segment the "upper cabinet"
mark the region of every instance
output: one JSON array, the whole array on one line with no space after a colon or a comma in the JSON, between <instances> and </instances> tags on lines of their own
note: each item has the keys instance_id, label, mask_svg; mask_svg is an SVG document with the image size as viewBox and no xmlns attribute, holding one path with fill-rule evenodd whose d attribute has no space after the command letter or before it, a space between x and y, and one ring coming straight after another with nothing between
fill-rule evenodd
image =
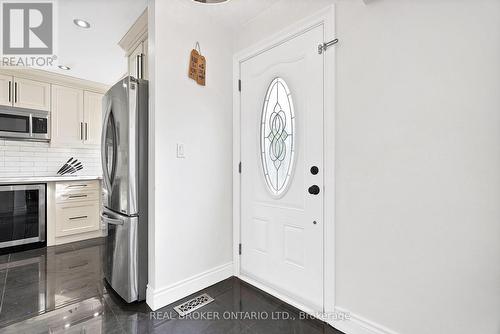
<instances>
[{"instance_id":1,"label":"upper cabinet","mask_svg":"<svg viewBox=\"0 0 500 334\"><path fill-rule=\"evenodd\" d=\"M51 145L77 147L83 143L85 133L84 124L83 105L84 107L83 96L83 90L63 86L53 85L52 88L52 113L51 117L52 121L52 132Z\"/></svg>"},{"instance_id":2,"label":"upper cabinet","mask_svg":"<svg viewBox=\"0 0 500 334\"><path fill-rule=\"evenodd\" d=\"M51 86L49 83L6 75L0 75L0 105L11 106L22 108L50 111Z\"/></svg>"},{"instance_id":3,"label":"upper cabinet","mask_svg":"<svg viewBox=\"0 0 500 334\"><path fill-rule=\"evenodd\" d=\"M128 57L129 71L129 75L134 76L132 77L143 79L147 79L146 64L146 57L145 42L141 42L132 52Z\"/></svg>"},{"instance_id":4,"label":"upper cabinet","mask_svg":"<svg viewBox=\"0 0 500 334\"><path fill-rule=\"evenodd\" d=\"M103 94L96 93L87 91L84 91L84 107L83 120L85 124L85 130L84 145L93 145L98 146L100 145L102 126L102 119L103 111L102 104Z\"/></svg>"},{"instance_id":5,"label":"upper cabinet","mask_svg":"<svg viewBox=\"0 0 500 334\"><path fill-rule=\"evenodd\" d=\"M108 85L62 75L46 71L30 69L0 69L0 106L18 107L18 108L47 111L50 119L50 145L68 148L79 148L86 147L99 148L101 143L102 111L102 105L103 93L109 89Z\"/></svg>"},{"instance_id":6,"label":"upper cabinet","mask_svg":"<svg viewBox=\"0 0 500 334\"><path fill-rule=\"evenodd\" d=\"M51 105L50 101L51 93L51 86L49 83L14 77L14 106L16 107L49 111Z\"/></svg>"},{"instance_id":7,"label":"upper cabinet","mask_svg":"<svg viewBox=\"0 0 500 334\"><path fill-rule=\"evenodd\" d=\"M146 9L136 21L125 35L119 42L120 47L125 51L126 57L128 57L128 74L136 78L148 79L148 66L147 62L148 48L148 13Z\"/></svg>"},{"instance_id":8,"label":"upper cabinet","mask_svg":"<svg viewBox=\"0 0 500 334\"><path fill-rule=\"evenodd\" d=\"M12 106L12 81L13 77L12 76L4 75L0 75L0 105L7 106Z\"/></svg>"},{"instance_id":9,"label":"upper cabinet","mask_svg":"<svg viewBox=\"0 0 500 334\"><path fill-rule=\"evenodd\" d=\"M53 146L68 146L72 147L95 146L99 146L101 137L102 111L102 94L62 86L52 85L52 129L53 129L51 142Z\"/></svg>"}]
</instances>

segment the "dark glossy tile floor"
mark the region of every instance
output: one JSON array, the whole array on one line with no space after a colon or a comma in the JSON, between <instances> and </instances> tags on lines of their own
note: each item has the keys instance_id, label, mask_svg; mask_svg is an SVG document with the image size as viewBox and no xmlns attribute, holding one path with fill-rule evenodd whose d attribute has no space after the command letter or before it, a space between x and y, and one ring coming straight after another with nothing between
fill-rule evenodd
<instances>
[{"instance_id":1,"label":"dark glossy tile floor","mask_svg":"<svg viewBox=\"0 0 500 334\"><path fill-rule=\"evenodd\" d=\"M140 334L145 333L200 334L218 333L231 334L242 333L246 334L269 333L340 334L340 332L317 320L301 320L299 311L275 298L233 277L201 291L213 297L215 301L183 318L174 311L174 306L193 297L193 295L153 313L145 303L126 304L115 294L103 280L104 239L94 239L86 241L59 246L27 251L0 256L0 333L123 333Z\"/></svg>"}]
</instances>

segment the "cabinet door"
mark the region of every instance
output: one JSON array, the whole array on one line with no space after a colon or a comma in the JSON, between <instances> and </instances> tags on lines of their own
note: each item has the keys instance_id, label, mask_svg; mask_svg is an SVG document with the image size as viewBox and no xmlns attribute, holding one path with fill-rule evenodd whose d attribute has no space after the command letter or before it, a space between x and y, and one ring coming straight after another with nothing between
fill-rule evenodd
<instances>
[{"instance_id":1,"label":"cabinet door","mask_svg":"<svg viewBox=\"0 0 500 334\"><path fill-rule=\"evenodd\" d=\"M129 56L129 75L133 76L135 78L140 78L138 71L141 64L138 58L143 54L143 46L142 41L132 52Z\"/></svg>"},{"instance_id":2,"label":"cabinet door","mask_svg":"<svg viewBox=\"0 0 500 334\"><path fill-rule=\"evenodd\" d=\"M50 111L50 97L51 85L48 83L14 77L14 106L16 107L49 111Z\"/></svg>"},{"instance_id":3,"label":"cabinet door","mask_svg":"<svg viewBox=\"0 0 500 334\"><path fill-rule=\"evenodd\" d=\"M84 126L83 107L83 90L66 87L62 86L52 85L52 110L51 115L52 123L52 129L51 144L61 146L77 147L83 145Z\"/></svg>"},{"instance_id":4,"label":"cabinet door","mask_svg":"<svg viewBox=\"0 0 500 334\"><path fill-rule=\"evenodd\" d=\"M58 204L56 207L56 237L65 236L75 234L95 231L99 230L100 225L99 210L99 205L98 201L87 201L78 203Z\"/></svg>"},{"instance_id":5,"label":"cabinet door","mask_svg":"<svg viewBox=\"0 0 500 334\"><path fill-rule=\"evenodd\" d=\"M12 82L13 78L12 76L0 75L0 105L11 106L12 106Z\"/></svg>"},{"instance_id":6,"label":"cabinet door","mask_svg":"<svg viewBox=\"0 0 500 334\"><path fill-rule=\"evenodd\" d=\"M91 145L100 146L102 125L102 101L103 95L98 93L84 91L84 115L85 129L84 144Z\"/></svg>"}]
</instances>

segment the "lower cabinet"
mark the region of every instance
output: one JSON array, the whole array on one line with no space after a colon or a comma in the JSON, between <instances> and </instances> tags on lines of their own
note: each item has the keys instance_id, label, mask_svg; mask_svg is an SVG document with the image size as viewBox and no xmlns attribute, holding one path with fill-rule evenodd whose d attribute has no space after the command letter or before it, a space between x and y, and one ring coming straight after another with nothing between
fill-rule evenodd
<instances>
[{"instance_id":1,"label":"lower cabinet","mask_svg":"<svg viewBox=\"0 0 500 334\"><path fill-rule=\"evenodd\" d=\"M99 230L100 225L99 220L99 204L87 201L83 201L79 202L60 204L56 204L56 214L57 218L56 225L56 237L60 237L75 234L95 231Z\"/></svg>"},{"instance_id":2,"label":"lower cabinet","mask_svg":"<svg viewBox=\"0 0 500 334\"><path fill-rule=\"evenodd\" d=\"M51 199L54 215L53 239L56 245L58 244L102 236L104 234L101 230L100 217L100 180L93 180L91 181L82 181L60 182L55 183L54 193Z\"/></svg>"}]
</instances>

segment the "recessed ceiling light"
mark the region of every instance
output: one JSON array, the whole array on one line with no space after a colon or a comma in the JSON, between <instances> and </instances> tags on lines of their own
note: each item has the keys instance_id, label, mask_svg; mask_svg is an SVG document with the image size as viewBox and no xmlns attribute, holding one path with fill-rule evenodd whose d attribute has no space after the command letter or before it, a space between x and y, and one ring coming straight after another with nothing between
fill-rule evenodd
<instances>
[{"instance_id":1,"label":"recessed ceiling light","mask_svg":"<svg viewBox=\"0 0 500 334\"><path fill-rule=\"evenodd\" d=\"M58 65L59 68L63 70L70 70L71 68L67 66L63 65Z\"/></svg>"},{"instance_id":2,"label":"recessed ceiling light","mask_svg":"<svg viewBox=\"0 0 500 334\"><path fill-rule=\"evenodd\" d=\"M82 19L74 19L73 21L75 25L79 26L77 27L86 28L90 28L90 23Z\"/></svg>"}]
</instances>

